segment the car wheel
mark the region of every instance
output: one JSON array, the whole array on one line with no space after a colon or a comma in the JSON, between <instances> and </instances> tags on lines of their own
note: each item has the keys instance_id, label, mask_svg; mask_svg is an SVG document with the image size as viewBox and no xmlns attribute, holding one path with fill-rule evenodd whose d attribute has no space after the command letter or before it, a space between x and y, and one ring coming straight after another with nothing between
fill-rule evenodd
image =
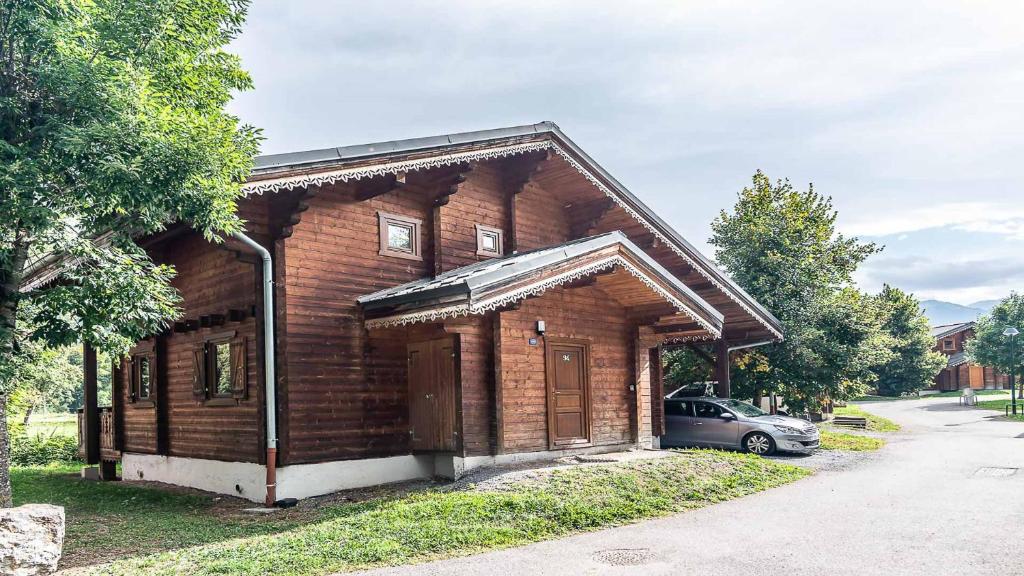
<instances>
[{"instance_id":1,"label":"car wheel","mask_svg":"<svg viewBox=\"0 0 1024 576\"><path fill-rule=\"evenodd\" d=\"M766 456L772 454L775 450L775 444L771 436L766 433L760 432L754 432L744 437L742 446L744 451L762 456Z\"/></svg>"}]
</instances>

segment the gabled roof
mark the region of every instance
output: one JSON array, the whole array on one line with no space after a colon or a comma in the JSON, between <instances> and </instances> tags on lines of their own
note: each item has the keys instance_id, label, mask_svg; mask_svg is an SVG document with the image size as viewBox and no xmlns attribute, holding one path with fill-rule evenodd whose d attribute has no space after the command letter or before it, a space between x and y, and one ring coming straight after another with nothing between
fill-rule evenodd
<instances>
[{"instance_id":1,"label":"gabled roof","mask_svg":"<svg viewBox=\"0 0 1024 576\"><path fill-rule=\"evenodd\" d=\"M674 230L572 141L552 121L537 124L361 145L264 156L257 159L256 168L243 189L250 194L329 184L383 175L504 157L544 150L557 154L701 275L765 328L777 339L783 339L780 321Z\"/></svg>"},{"instance_id":2,"label":"gabled roof","mask_svg":"<svg viewBox=\"0 0 1024 576\"><path fill-rule=\"evenodd\" d=\"M965 352L959 352L948 357L947 368L952 368L969 362L969 358Z\"/></svg>"},{"instance_id":3,"label":"gabled roof","mask_svg":"<svg viewBox=\"0 0 1024 576\"><path fill-rule=\"evenodd\" d=\"M972 328L976 325L976 322L971 321L962 323L950 324L935 326L931 328L931 334L933 338L940 339L963 331Z\"/></svg>"},{"instance_id":4,"label":"gabled roof","mask_svg":"<svg viewBox=\"0 0 1024 576\"><path fill-rule=\"evenodd\" d=\"M717 337L721 334L723 316L673 275L620 232L616 231L569 242L560 245L483 261L446 272L436 277L418 280L363 296L358 299L368 317L367 327L384 327L472 314L481 314L541 293L550 288L617 267L624 269L657 293L677 310Z\"/></svg>"}]
</instances>

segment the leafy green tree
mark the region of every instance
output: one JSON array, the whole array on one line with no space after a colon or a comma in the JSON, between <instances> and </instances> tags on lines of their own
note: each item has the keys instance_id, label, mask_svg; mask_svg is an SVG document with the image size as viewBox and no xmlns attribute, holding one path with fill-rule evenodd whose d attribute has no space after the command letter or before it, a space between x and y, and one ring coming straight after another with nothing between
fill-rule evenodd
<instances>
[{"instance_id":1,"label":"leafy green tree","mask_svg":"<svg viewBox=\"0 0 1024 576\"><path fill-rule=\"evenodd\" d=\"M723 210L713 223L711 244L715 246L717 260L745 290L771 310L782 322L786 336L783 342L756 349L743 356L733 369L735 394L753 397L772 392L784 396L788 405L797 411L816 410L823 399L844 400L863 392L874 380L873 367L888 360L891 353L872 300L851 287L853 271L868 257L880 250L877 246L838 234L835 225L837 215L830 200L812 190L798 191L787 181L773 182L759 170L753 177L752 186L742 190L731 213Z\"/></svg>"},{"instance_id":2,"label":"leafy green tree","mask_svg":"<svg viewBox=\"0 0 1024 576\"><path fill-rule=\"evenodd\" d=\"M234 207L259 145L259 133L224 111L234 91L249 89L252 81L225 47L239 33L247 10L248 0L4 0L0 5L0 413L22 365L15 354L22 340L37 340L59 345L81 340L118 354L134 341L164 328L177 312L178 296L168 284L174 270L153 263L131 238L159 231L172 222L185 222L209 238L242 228ZM48 252L69 257L58 281L25 293L18 292L27 269ZM0 425L0 505L10 505L6 427Z\"/></svg>"},{"instance_id":3,"label":"leafy green tree","mask_svg":"<svg viewBox=\"0 0 1024 576\"><path fill-rule=\"evenodd\" d=\"M14 391L22 408L22 422L27 425L33 412L39 409L55 410L63 412L67 410L75 395L75 391L82 388L82 368L81 355L69 347L49 348L36 343L30 343L33 357Z\"/></svg>"},{"instance_id":4,"label":"leafy green tree","mask_svg":"<svg viewBox=\"0 0 1024 576\"><path fill-rule=\"evenodd\" d=\"M710 354L702 349L698 348L701 352L689 347L678 347L664 350L662 361L665 368L664 378L665 382L665 392L668 393L684 385L714 380L714 367L710 360Z\"/></svg>"},{"instance_id":5,"label":"leafy green tree","mask_svg":"<svg viewBox=\"0 0 1024 576\"><path fill-rule=\"evenodd\" d=\"M1015 373L1017 386L1024 390L1024 339L1024 294L1013 293L993 308L990 313L981 317L975 326L975 337L966 343L966 352L973 363L993 367L1005 374ZM1012 348L1010 339L1002 333L1009 327L1016 328L1020 333L1014 340Z\"/></svg>"},{"instance_id":6,"label":"leafy green tree","mask_svg":"<svg viewBox=\"0 0 1024 576\"><path fill-rule=\"evenodd\" d=\"M933 351L935 341L930 334L929 323L916 297L897 288L886 285L875 298L882 321L882 329L892 340L893 359L875 368L879 395L896 396L917 391L931 385L934 378L946 364L947 360L943 354Z\"/></svg>"}]
</instances>

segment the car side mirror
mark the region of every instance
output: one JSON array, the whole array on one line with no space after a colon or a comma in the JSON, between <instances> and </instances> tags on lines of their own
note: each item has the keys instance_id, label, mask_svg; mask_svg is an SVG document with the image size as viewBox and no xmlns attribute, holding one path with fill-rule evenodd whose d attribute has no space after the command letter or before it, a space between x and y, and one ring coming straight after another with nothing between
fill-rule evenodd
<instances>
[{"instance_id":1,"label":"car side mirror","mask_svg":"<svg viewBox=\"0 0 1024 576\"><path fill-rule=\"evenodd\" d=\"M720 416L723 420L728 420L736 418L734 417L736 416L731 413L727 412L723 412Z\"/></svg>"}]
</instances>

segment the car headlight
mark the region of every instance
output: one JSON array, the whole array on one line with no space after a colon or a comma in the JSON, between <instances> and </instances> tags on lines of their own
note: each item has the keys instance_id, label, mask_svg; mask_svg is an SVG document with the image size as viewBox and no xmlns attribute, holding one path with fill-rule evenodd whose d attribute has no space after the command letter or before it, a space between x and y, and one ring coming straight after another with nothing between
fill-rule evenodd
<instances>
[{"instance_id":1,"label":"car headlight","mask_svg":"<svg viewBox=\"0 0 1024 576\"><path fill-rule=\"evenodd\" d=\"M782 425L774 425L774 428L786 434L795 435L803 435L803 432L799 429L793 427Z\"/></svg>"}]
</instances>

